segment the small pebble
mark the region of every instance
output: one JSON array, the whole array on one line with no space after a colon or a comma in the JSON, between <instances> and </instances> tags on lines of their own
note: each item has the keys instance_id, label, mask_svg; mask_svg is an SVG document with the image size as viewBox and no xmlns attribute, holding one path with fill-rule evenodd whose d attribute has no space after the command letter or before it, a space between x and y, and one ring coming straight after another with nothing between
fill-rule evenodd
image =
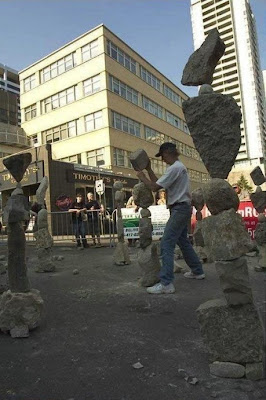
<instances>
[{"instance_id":1,"label":"small pebble","mask_svg":"<svg viewBox=\"0 0 266 400\"><path fill-rule=\"evenodd\" d=\"M79 270L78 269L74 269L73 271L73 275L75 275L79 274Z\"/></svg>"}]
</instances>

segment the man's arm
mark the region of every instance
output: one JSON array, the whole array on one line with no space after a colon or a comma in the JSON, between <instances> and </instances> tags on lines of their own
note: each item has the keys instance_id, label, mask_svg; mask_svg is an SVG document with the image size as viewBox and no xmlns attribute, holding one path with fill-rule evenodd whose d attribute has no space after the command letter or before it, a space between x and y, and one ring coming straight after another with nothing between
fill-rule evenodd
<instances>
[{"instance_id":1,"label":"man's arm","mask_svg":"<svg viewBox=\"0 0 266 400\"><path fill-rule=\"evenodd\" d=\"M153 191L155 192L162 188L163 187L159 185L155 182L157 181L150 180L149 180L143 172L144 171L137 171L136 173L139 179L148 187ZM150 170L153 174L155 178L155 176L152 170ZM157 180L157 178L155 179Z\"/></svg>"}]
</instances>

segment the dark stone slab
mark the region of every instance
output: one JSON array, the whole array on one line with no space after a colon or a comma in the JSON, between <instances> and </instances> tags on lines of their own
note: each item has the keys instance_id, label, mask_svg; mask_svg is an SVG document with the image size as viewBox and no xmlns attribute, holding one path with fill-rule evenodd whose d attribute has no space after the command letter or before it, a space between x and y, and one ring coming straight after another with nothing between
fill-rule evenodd
<instances>
[{"instance_id":1,"label":"dark stone slab","mask_svg":"<svg viewBox=\"0 0 266 400\"><path fill-rule=\"evenodd\" d=\"M16 154L4 159L3 163L8 170L17 182L21 181L26 170L30 163L31 163L32 157L31 153L24 153L20 154Z\"/></svg>"}]
</instances>

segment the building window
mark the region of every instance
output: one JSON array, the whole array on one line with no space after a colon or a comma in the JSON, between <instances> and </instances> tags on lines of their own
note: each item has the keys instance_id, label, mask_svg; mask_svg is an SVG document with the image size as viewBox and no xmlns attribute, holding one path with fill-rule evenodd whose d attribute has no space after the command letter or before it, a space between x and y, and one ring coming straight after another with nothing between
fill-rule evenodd
<instances>
[{"instance_id":1,"label":"building window","mask_svg":"<svg viewBox=\"0 0 266 400\"><path fill-rule=\"evenodd\" d=\"M181 119L178 117L167 111L166 112L166 121L177 128L181 129Z\"/></svg>"},{"instance_id":2,"label":"building window","mask_svg":"<svg viewBox=\"0 0 266 400\"><path fill-rule=\"evenodd\" d=\"M145 139L154 143L160 145L165 141L165 135L149 127L145 126Z\"/></svg>"},{"instance_id":3,"label":"building window","mask_svg":"<svg viewBox=\"0 0 266 400\"><path fill-rule=\"evenodd\" d=\"M32 75L24 79L24 90L25 92L30 90L34 88L36 85L36 81L35 74L32 74Z\"/></svg>"},{"instance_id":4,"label":"building window","mask_svg":"<svg viewBox=\"0 0 266 400\"><path fill-rule=\"evenodd\" d=\"M162 175L164 172L166 168L166 167L165 163L161 160L155 159L151 159L151 164L152 168L156 174L158 174Z\"/></svg>"},{"instance_id":5,"label":"building window","mask_svg":"<svg viewBox=\"0 0 266 400\"><path fill-rule=\"evenodd\" d=\"M152 101L144 96L142 96L142 100L143 108L147 111L156 116L162 119L163 117L163 108L156 103Z\"/></svg>"},{"instance_id":6,"label":"building window","mask_svg":"<svg viewBox=\"0 0 266 400\"><path fill-rule=\"evenodd\" d=\"M43 109L44 113L48 113L52 110L59 108L67 104L74 102L76 97L75 92L75 86L72 86L74 87L69 88L50 97L46 98L43 102Z\"/></svg>"},{"instance_id":7,"label":"building window","mask_svg":"<svg viewBox=\"0 0 266 400\"><path fill-rule=\"evenodd\" d=\"M134 104L138 105L138 92L129 86L123 83L117 79L112 76L110 76L110 90L115 93Z\"/></svg>"},{"instance_id":8,"label":"building window","mask_svg":"<svg viewBox=\"0 0 266 400\"><path fill-rule=\"evenodd\" d=\"M83 82L83 86L84 96L92 94L98 92L100 89L100 75L96 75L96 76L90 78L84 81Z\"/></svg>"},{"instance_id":9,"label":"building window","mask_svg":"<svg viewBox=\"0 0 266 400\"><path fill-rule=\"evenodd\" d=\"M161 81L157 78L151 73L144 68L145 67L140 66L140 73L141 79L142 79L147 83L153 87L157 90L160 91L161 87Z\"/></svg>"},{"instance_id":10,"label":"building window","mask_svg":"<svg viewBox=\"0 0 266 400\"><path fill-rule=\"evenodd\" d=\"M98 129L100 129L102 126L102 111L99 111L85 116L85 131L88 132Z\"/></svg>"},{"instance_id":11,"label":"building window","mask_svg":"<svg viewBox=\"0 0 266 400\"><path fill-rule=\"evenodd\" d=\"M180 96L176 93L170 88L166 85L164 85L164 94L165 96L176 104L181 106L182 105L182 101L181 96Z\"/></svg>"},{"instance_id":12,"label":"building window","mask_svg":"<svg viewBox=\"0 0 266 400\"><path fill-rule=\"evenodd\" d=\"M45 143L51 143L55 142L72 137L75 137L77 134L77 121L75 120L58 126L47 130L42 133L43 141Z\"/></svg>"},{"instance_id":13,"label":"building window","mask_svg":"<svg viewBox=\"0 0 266 400\"><path fill-rule=\"evenodd\" d=\"M87 152L87 164L90 166L94 166L96 167L98 162L104 160L104 148L101 148Z\"/></svg>"},{"instance_id":14,"label":"building window","mask_svg":"<svg viewBox=\"0 0 266 400\"><path fill-rule=\"evenodd\" d=\"M76 164L81 164L81 154L77 154L75 155L69 156L61 159L61 161L68 162Z\"/></svg>"},{"instance_id":15,"label":"building window","mask_svg":"<svg viewBox=\"0 0 266 400\"><path fill-rule=\"evenodd\" d=\"M30 106L25 108L24 113L25 111L25 121L28 121L36 117L37 115L37 110L36 103Z\"/></svg>"},{"instance_id":16,"label":"building window","mask_svg":"<svg viewBox=\"0 0 266 400\"><path fill-rule=\"evenodd\" d=\"M74 52L64 57L52 64L44 68L41 72L41 79L42 83L47 81L69 70L73 68L77 65L76 60L76 53Z\"/></svg>"},{"instance_id":17,"label":"building window","mask_svg":"<svg viewBox=\"0 0 266 400\"><path fill-rule=\"evenodd\" d=\"M119 114L115 112L112 112L112 126L116 129L121 130L125 132L135 136L140 137L140 124L137 122L129 118Z\"/></svg>"},{"instance_id":18,"label":"building window","mask_svg":"<svg viewBox=\"0 0 266 400\"><path fill-rule=\"evenodd\" d=\"M108 55L114 59L122 65L133 73L136 74L136 61L123 51L110 41L108 39L107 44L107 51Z\"/></svg>"},{"instance_id":19,"label":"building window","mask_svg":"<svg viewBox=\"0 0 266 400\"><path fill-rule=\"evenodd\" d=\"M33 148L35 145L38 145L38 138L37 134L30 136L30 144Z\"/></svg>"},{"instance_id":20,"label":"building window","mask_svg":"<svg viewBox=\"0 0 266 400\"><path fill-rule=\"evenodd\" d=\"M132 165L129 158L131 153L131 152L121 149L117 148L113 148L113 161L115 166L130 168L132 168Z\"/></svg>"},{"instance_id":21,"label":"building window","mask_svg":"<svg viewBox=\"0 0 266 400\"><path fill-rule=\"evenodd\" d=\"M98 55L99 54L98 39L95 40L89 43L81 48L82 57L82 61L86 61Z\"/></svg>"}]
</instances>

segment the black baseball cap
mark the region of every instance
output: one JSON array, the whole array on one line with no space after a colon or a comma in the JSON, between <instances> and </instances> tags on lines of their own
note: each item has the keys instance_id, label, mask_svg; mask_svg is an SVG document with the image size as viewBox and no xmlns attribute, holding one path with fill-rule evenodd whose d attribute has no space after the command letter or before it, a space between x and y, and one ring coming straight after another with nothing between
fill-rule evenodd
<instances>
[{"instance_id":1,"label":"black baseball cap","mask_svg":"<svg viewBox=\"0 0 266 400\"><path fill-rule=\"evenodd\" d=\"M163 143L160 147L159 150L159 151L155 156L155 157L159 157L162 156L162 153L167 150L171 150L176 149L176 145L174 143L168 142Z\"/></svg>"}]
</instances>

